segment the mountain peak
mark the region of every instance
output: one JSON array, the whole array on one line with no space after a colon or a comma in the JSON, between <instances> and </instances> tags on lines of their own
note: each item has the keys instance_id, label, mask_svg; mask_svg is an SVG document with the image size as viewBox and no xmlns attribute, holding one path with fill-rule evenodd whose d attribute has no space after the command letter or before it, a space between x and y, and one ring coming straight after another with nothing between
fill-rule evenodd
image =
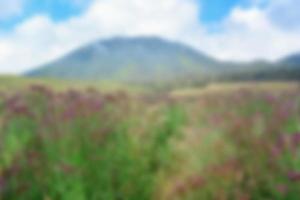
<instances>
[{"instance_id":1,"label":"mountain peak","mask_svg":"<svg viewBox=\"0 0 300 200\"><path fill-rule=\"evenodd\" d=\"M167 40L155 36L151 37L117 37L110 39L97 41L78 49L59 59L28 73L31 76L42 76L60 78L103 80L150 81L165 79L197 74L202 75L214 68L218 64L215 60L183 44Z\"/></svg>"}]
</instances>

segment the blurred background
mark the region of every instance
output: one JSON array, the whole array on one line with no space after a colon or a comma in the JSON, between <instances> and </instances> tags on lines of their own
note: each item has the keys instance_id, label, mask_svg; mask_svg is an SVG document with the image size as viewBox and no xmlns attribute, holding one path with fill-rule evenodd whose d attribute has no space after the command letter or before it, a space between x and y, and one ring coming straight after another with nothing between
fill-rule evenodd
<instances>
[{"instance_id":1,"label":"blurred background","mask_svg":"<svg viewBox=\"0 0 300 200\"><path fill-rule=\"evenodd\" d=\"M105 200L200 200L244 200L277 199L298 200L300 195L300 0L93 0L0 0L0 199L43 199L82 200L86 199Z\"/></svg>"}]
</instances>

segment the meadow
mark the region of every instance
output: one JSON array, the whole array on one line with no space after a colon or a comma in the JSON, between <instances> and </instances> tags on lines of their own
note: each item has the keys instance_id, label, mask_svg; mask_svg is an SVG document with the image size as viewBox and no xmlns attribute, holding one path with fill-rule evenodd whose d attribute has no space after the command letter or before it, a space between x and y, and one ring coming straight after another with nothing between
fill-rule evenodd
<instances>
[{"instance_id":1,"label":"meadow","mask_svg":"<svg viewBox=\"0 0 300 200\"><path fill-rule=\"evenodd\" d=\"M13 82L0 90L0 199L49 200L171 200L228 200L235 199L240 200L265 199L279 200L283 199L298 200L300 196L300 83L255 83L211 85L200 89L184 89L160 92L136 92L120 89L109 92L97 87L79 87L69 84L61 90L39 81Z\"/></svg>"}]
</instances>

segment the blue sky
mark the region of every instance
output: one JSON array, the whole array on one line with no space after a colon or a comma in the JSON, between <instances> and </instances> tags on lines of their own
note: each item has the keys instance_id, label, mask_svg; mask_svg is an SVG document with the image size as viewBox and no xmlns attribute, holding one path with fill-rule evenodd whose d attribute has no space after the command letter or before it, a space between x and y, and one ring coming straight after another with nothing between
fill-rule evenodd
<instances>
[{"instance_id":1,"label":"blue sky","mask_svg":"<svg viewBox=\"0 0 300 200\"><path fill-rule=\"evenodd\" d=\"M300 7L299 0L0 0L0 73L18 74L55 59L91 41L118 36L156 36L181 42L191 46L202 52L218 59L225 60L247 61L257 59L276 60L295 52L300 52Z\"/></svg>"},{"instance_id":2,"label":"blue sky","mask_svg":"<svg viewBox=\"0 0 300 200\"><path fill-rule=\"evenodd\" d=\"M233 8L239 5L245 4L244 3L244 2L240 0L224 0L226 1L218 0L198 0L199 5L200 3L201 8L201 12L200 19L205 22L209 23L214 22L221 20L228 15Z\"/></svg>"},{"instance_id":3,"label":"blue sky","mask_svg":"<svg viewBox=\"0 0 300 200\"><path fill-rule=\"evenodd\" d=\"M23 7L21 12L14 15L9 15L5 17L0 18L0 29L9 30L22 21L23 21L32 16L39 14L45 14L55 21L62 21L67 19L73 16L80 15L90 4L92 0L77 0L78 3L74 3L74 1L70 0L12 0L21 2ZM0 0L1 2L5 0Z\"/></svg>"}]
</instances>

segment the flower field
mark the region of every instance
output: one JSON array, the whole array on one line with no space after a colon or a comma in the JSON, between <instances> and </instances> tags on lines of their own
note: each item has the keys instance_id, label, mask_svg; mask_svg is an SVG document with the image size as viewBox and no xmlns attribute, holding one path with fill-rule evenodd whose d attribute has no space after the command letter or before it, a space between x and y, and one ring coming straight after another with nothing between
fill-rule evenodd
<instances>
[{"instance_id":1,"label":"flower field","mask_svg":"<svg viewBox=\"0 0 300 200\"><path fill-rule=\"evenodd\" d=\"M126 92L103 93L94 89L56 91L47 86L33 85L21 92L5 91L0 94L0 199L49 200L124 200L188 200L209 199L216 200L287 199L296 200L300 199L300 86L277 90L259 90L254 87L235 89L225 92L213 92L190 97L184 96L175 96L168 93L154 93L133 94Z\"/></svg>"}]
</instances>

